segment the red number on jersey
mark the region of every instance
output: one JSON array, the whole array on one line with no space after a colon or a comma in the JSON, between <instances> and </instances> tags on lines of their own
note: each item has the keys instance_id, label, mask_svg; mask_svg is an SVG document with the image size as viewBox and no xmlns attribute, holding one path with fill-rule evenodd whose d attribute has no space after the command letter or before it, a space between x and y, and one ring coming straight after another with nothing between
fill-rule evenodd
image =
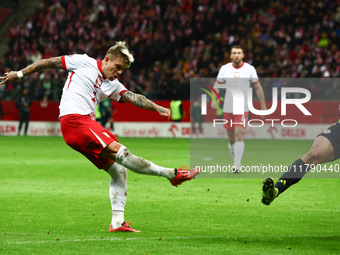
<instances>
[{"instance_id":1,"label":"red number on jersey","mask_svg":"<svg viewBox=\"0 0 340 255\"><path fill-rule=\"evenodd\" d=\"M95 97L91 99L93 100L91 101L95 102L96 102L96 101ZM93 92L94 96L96 96L97 93L95 92Z\"/></svg>"}]
</instances>

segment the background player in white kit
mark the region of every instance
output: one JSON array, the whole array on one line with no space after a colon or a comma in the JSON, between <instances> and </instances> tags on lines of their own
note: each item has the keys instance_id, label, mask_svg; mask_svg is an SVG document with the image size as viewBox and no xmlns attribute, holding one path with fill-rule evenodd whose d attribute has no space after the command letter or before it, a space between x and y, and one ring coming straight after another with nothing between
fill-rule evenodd
<instances>
[{"instance_id":1,"label":"background player in white kit","mask_svg":"<svg viewBox=\"0 0 340 255\"><path fill-rule=\"evenodd\" d=\"M223 119L229 120L225 126L229 140L228 146L234 161L233 173L238 173L241 167L241 162L245 146L244 143L244 135L248 120L248 112L249 110L247 101L248 95L248 89L252 83L254 87L261 105L261 110L266 110L265 98L263 90L254 67L243 61L244 54L242 48L237 45L232 46L230 58L233 61L222 66L219 71L215 84L229 84L236 86L242 90L244 97L244 114L238 115L233 115L233 98L231 93L227 88L224 100L223 113L224 111ZM211 108L216 108L216 106L212 100ZM215 88L217 93L219 93L219 89ZM215 98L216 100L216 95L212 93Z\"/></svg>"},{"instance_id":2,"label":"background player in white kit","mask_svg":"<svg viewBox=\"0 0 340 255\"><path fill-rule=\"evenodd\" d=\"M120 144L115 136L95 121L95 110L98 103L109 97L116 101L131 103L140 108L158 112L162 116L170 118L170 110L154 103L141 95L130 92L116 78L126 70L134 60L123 42L117 42L116 46L111 47L103 60L96 60L85 55L63 56L40 60L18 72L12 71L5 74L0 85L17 80L25 75L51 68L68 70L69 74L64 86L60 106L60 117L61 129L65 142L71 147L86 156L97 168L106 170L111 177L110 188L110 197L112 208L112 219L109 232L117 231L140 232L131 228L124 220L124 211L127 195L127 168L137 173L151 175L162 176L168 178L172 185L176 186L195 177L200 171L162 167L142 158L133 155L124 145Z\"/></svg>"}]
</instances>

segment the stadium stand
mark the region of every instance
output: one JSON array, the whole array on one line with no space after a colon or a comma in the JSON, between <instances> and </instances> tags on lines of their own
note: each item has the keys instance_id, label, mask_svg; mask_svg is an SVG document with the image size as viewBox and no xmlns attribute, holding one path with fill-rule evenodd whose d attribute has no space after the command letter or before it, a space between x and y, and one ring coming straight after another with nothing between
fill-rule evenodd
<instances>
[{"instance_id":1,"label":"stadium stand","mask_svg":"<svg viewBox=\"0 0 340 255\"><path fill-rule=\"evenodd\" d=\"M321 1L301 0L271 1L267 0L217 1L202 0L198 1L152 0L147 1L135 0L116 1L117 5L113 5L112 1L104 0L85 1L81 0L45 0L34 14L26 18L24 24L11 26L8 30L10 41L8 45L10 50L0 60L0 73L11 69L17 70L39 59L66 54L85 53L99 59L116 40L126 40L137 61L122 75L121 80L129 90L141 93L152 99L171 99L176 98L189 99L189 77L215 77L221 65L229 62L229 50L232 44L240 44L245 50L245 61L255 66L261 78L338 77L340 69L340 9L338 0ZM59 100L66 73L50 70L35 76L25 77L19 84L9 84L0 91L0 98L6 100L14 100L22 87L29 87L33 98L37 100L47 99L55 101ZM314 99L325 99L340 98L340 84L330 82L327 88L309 87ZM271 87L265 87L266 96L271 97Z\"/></svg>"}]
</instances>

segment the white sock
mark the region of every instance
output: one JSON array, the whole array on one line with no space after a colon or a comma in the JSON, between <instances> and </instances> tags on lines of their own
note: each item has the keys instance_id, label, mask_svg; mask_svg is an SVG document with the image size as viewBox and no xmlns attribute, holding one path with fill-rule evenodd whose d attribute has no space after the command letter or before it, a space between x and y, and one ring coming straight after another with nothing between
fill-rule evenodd
<instances>
[{"instance_id":1,"label":"white sock","mask_svg":"<svg viewBox=\"0 0 340 255\"><path fill-rule=\"evenodd\" d=\"M121 227L124 220L124 210L126 202L127 196L127 187L126 183L127 179L127 172L126 168L120 165L115 162L108 170L108 172L111 177L109 192L112 209L112 218L111 222L113 229Z\"/></svg>"},{"instance_id":2,"label":"white sock","mask_svg":"<svg viewBox=\"0 0 340 255\"><path fill-rule=\"evenodd\" d=\"M242 159L245 146L244 142L242 141L237 141L239 142L235 142L233 146L234 148L234 165L236 168L236 169L240 170L241 165L241 161Z\"/></svg>"},{"instance_id":3,"label":"white sock","mask_svg":"<svg viewBox=\"0 0 340 255\"><path fill-rule=\"evenodd\" d=\"M119 211L113 210L112 213L112 217L111 224L113 229L116 229L121 227L123 222L124 222L124 211Z\"/></svg>"},{"instance_id":4,"label":"white sock","mask_svg":"<svg viewBox=\"0 0 340 255\"><path fill-rule=\"evenodd\" d=\"M234 159L235 155L234 157L234 144L231 145L229 141L228 146L229 149L233 159Z\"/></svg>"},{"instance_id":5,"label":"white sock","mask_svg":"<svg viewBox=\"0 0 340 255\"><path fill-rule=\"evenodd\" d=\"M152 175L161 176L165 177L169 179L173 179L175 177L175 173L174 169L170 168L167 168L159 166L145 159L136 156L131 153L125 146L121 146L116 155L116 162L135 172L141 174Z\"/></svg>"}]
</instances>

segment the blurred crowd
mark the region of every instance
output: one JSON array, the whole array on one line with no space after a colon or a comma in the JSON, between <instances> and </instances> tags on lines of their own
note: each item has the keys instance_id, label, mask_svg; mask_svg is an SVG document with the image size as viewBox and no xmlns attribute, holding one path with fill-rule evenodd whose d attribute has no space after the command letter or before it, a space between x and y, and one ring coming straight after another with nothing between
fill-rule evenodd
<instances>
[{"instance_id":1,"label":"blurred crowd","mask_svg":"<svg viewBox=\"0 0 340 255\"><path fill-rule=\"evenodd\" d=\"M230 49L232 45L240 45L244 50L246 62L255 66L260 78L323 78L338 77L340 69L340 0L285 0L281 1L259 0L167 0L119 0L113 2L108 0L45 0L39 10L22 25L13 24L9 30L11 51L0 60L0 73L23 68L39 59L68 54L85 53L97 59L102 59L108 49L116 41L125 40L135 58L135 62L119 79L129 90L146 95L149 99L189 99L190 87L190 78L216 77L220 66L230 62ZM33 100L59 100L67 73L61 70L48 70L26 77L18 83L0 88L0 98L7 100L14 100L23 88L29 88ZM312 93L314 99L340 98L340 85L336 80L323 86L309 82L306 86ZM264 90L269 100L273 86L286 86L276 80L275 84L265 83Z\"/></svg>"}]
</instances>

